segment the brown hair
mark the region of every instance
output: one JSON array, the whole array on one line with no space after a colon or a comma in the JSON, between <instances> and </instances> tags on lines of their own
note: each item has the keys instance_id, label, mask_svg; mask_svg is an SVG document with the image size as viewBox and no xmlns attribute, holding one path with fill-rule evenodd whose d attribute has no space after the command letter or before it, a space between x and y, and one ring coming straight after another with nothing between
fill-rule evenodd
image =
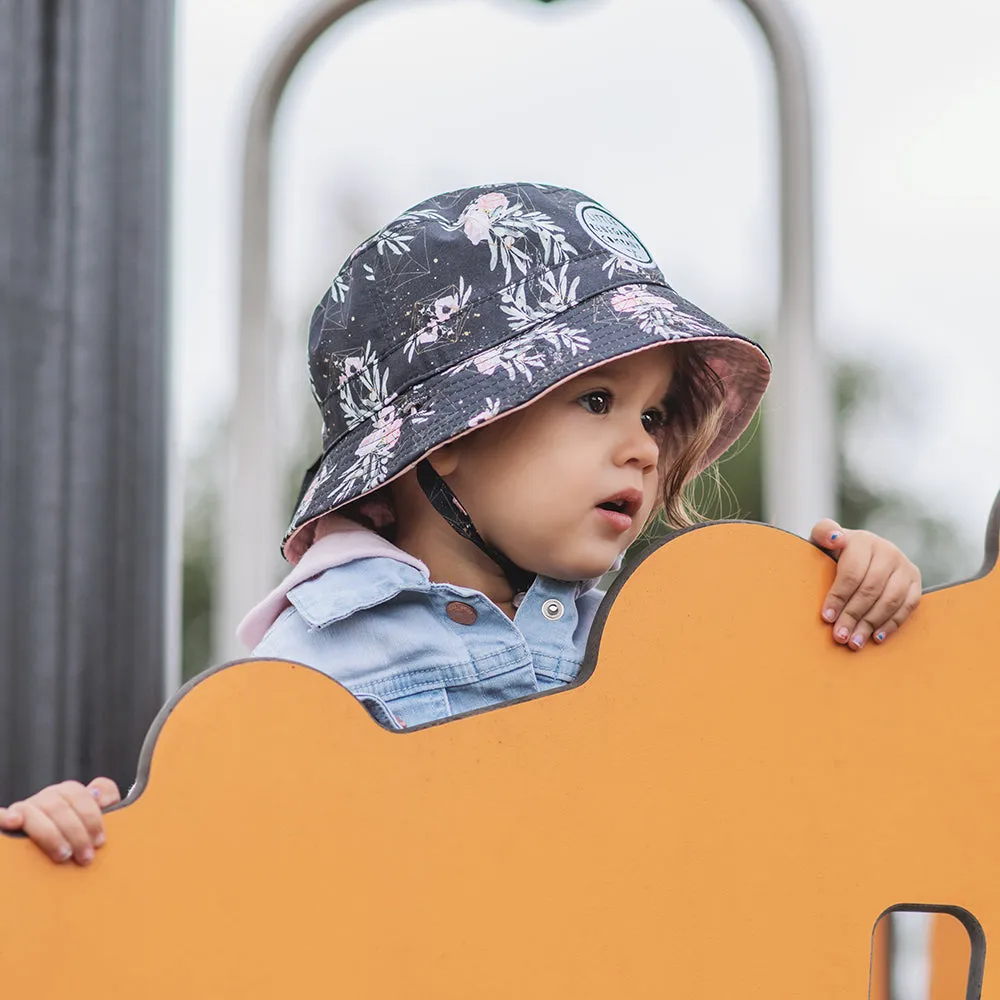
<instances>
[{"instance_id":1,"label":"brown hair","mask_svg":"<svg viewBox=\"0 0 1000 1000\"><path fill-rule=\"evenodd\" d=\"M697 470L702 466L707 452L716 438L725 413L725 388L721 378L698 351L696 345L675 344L670 347L675 369L665 401L667 420L662 450L664 469L661 507L657 512L670 528L687 527L701 520L691 488ZM716 487L719 483L717 468L713 466Z\"/></svg>"}]
</instances>

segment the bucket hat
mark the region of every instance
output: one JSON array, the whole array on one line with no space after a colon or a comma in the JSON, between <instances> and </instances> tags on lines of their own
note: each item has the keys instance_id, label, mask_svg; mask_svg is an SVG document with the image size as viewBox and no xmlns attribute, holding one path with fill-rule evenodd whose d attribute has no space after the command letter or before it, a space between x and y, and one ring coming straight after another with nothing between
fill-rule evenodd
<instances>
[{"instance_id":1,"label":"bucket hat","mask_svg":"<svg viewBox=\"0 0 1000 1000\"><path fill-rule=\"evenodd\" d=\"M463 189L439 195L410 208L353 251L316 308L310 324L309 361L312 389L323 418L323 453L308 472L281 549L294 562L308 544L302 529L315 519L366 496L414 466L437 447L528 404L566 380L609 361L667 342L693 342L725 386L724 416L703 465L719 457L747 426L768 384L771 366L763 349L683 299L669 286L640 238L600 204L579 191L542 184L508 183Z\"/></svg>"}]
</instances>

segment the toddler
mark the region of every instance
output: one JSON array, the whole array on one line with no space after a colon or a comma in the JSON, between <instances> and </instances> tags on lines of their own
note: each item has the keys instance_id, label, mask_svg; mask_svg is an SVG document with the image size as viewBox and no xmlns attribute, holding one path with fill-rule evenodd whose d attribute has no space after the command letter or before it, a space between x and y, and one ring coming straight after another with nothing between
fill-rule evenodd
<instances>
[{"instance_id":1,"label":"toddler","mask_svg":"<svg viewBox=\"0 0 1000 1000\"><path fill-rule=\"evenodd\" d=\"M576 191L536 184L504 184L443 194L410 209L354 251L315 310L308 339L312 387L323 418L323 453L308 473L282 548L293 570L243 621L239 634L255 655L293 660L320 669L349 689L382 725L400 730L567 685L576 679L601 593L596 585L657 513L677 528L694 521L684 487L734 442L757 409L771 373L765 352L674 293L637 236L602 206ZM819 610L835 640L855 651L889 636L915 608L922 592L919 571L892 544L865 531L847 531L823 519L810 536L839 559L835 582ZM88 786L64 781L0 812L0 830L24 830L53 860L87 864L104 839L101 809L120 800L113 782L98 777Z\"/></svg>"}]
</instances>

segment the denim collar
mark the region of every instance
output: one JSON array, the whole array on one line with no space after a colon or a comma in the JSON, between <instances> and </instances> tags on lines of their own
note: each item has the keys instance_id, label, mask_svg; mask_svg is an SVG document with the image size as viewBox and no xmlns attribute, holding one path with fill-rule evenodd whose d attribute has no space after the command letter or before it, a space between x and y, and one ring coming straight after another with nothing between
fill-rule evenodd
<instances>
[{"instance_id":1,"label":"denim collar","mask_svg":"<svg viewBox=\"0 0 1000 1000\"><path fill-rule=\"evenodd\" d=\"M388 599L393 593L429 585L429 572L425 564L390 542L377 533L345 517L333 516L330 520L327 534L311 545L296 565L276 587L245 616L237 629L237 639L248 648L254 648L290 602L288 595L294 589L320 576L329 569L350 564L364 559L383 558L402 564L389 574L357 572L352 574L350 596L346 605L342 594L335 617L343 617L345 611L369 607ZM578 581L566 581L573 589L573 599L597 587L602 577ZM621 556L612 569L620 568Z\"/></svg>"}]
</instances>

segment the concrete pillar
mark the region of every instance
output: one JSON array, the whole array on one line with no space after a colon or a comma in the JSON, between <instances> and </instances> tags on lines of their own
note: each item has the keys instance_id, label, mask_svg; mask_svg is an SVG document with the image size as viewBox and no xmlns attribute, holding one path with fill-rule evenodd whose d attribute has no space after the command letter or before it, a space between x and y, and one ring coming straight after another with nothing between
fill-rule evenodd
<instances>
[{"instance_id":1,"label":"concrete pillar","mask_svg":"<svg viewBox=\"0 0 1000 1000\"><path fill-rule=\"evenodd\" d=\"M173 0L0 0L0 802L8 802L56 779L107 774L124 783L131 781L142 739L163 698L168 625L167 538L167 177L173 23Z\"/></svg>"}]
</instances>

